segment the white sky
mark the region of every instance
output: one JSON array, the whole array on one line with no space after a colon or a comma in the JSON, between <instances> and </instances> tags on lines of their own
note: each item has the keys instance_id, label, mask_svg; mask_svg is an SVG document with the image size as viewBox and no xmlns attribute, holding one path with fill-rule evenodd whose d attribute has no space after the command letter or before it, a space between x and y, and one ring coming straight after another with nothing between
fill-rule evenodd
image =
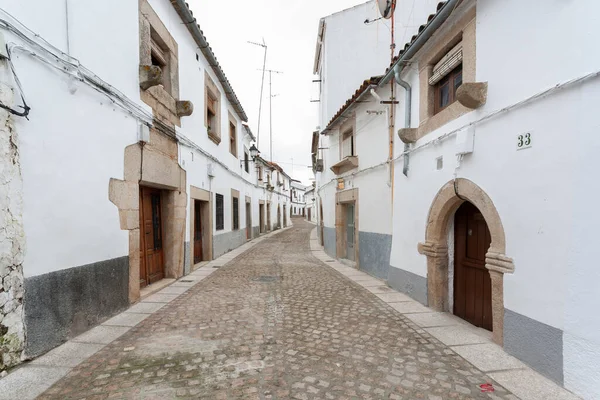
<instances>
[{"instance_id":1,"label":"white sky","mask_svg":"<svg viewBox=\"0 0 600 400\"><path fill-rule=\"evenodd\" d=\"M310 166L311 136L317 125L317 104L309 101L318 98L318 84L311 82L314 78L312 74L319 18L367 1L363 0L188 0L189 5L248 116L253 133L257 134L261 76L264 52L262 48L247 43L247 41L262 42L263 36L268 46L267 68L285 72L281 75L273 73L273 94L278 96L272 98L273 116L273 159L291 176L308 185L313 175ZM265 80L259 148L263 157L269 159L269 116L268 73Z\"/></svg>"}]
</instances>

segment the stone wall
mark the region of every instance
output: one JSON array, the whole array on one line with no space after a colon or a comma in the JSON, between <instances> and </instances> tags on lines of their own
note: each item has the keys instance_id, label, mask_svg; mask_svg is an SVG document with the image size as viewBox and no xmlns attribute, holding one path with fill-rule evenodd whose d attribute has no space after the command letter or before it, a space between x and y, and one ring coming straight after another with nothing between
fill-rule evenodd
<instances>
[{"instance_id":1,"label":"stone wall","mask_svg":"<svg viewBox=\"0 0 600 400\"><path fill-rule=\"evenodd\" d=\"M23 199L22 194L22 180L19 156L19 144L17 135L12 122L12 116L6 111L0 108L0 356L0 372L20 363L24 340L23 315L23 259L25 247L25 240L22 216ZM2 83L0 87L0 101L4 104L13 104L13 89ZM0 66L0 74L4 74L7 69L4 60Z\"/></svg>"}]
</instances>

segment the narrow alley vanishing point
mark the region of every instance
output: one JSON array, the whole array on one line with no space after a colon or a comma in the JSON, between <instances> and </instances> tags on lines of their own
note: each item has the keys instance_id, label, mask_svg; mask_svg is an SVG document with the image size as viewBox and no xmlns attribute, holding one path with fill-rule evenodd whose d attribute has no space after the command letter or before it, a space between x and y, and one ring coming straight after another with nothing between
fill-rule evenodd
<instances>
[{"instance_id":1,"label":"narrow alley vanishing point","mask_svg":"<svg viewBox=\"0 0 600 400\"><path fill-rule=\"evenodd\" d=\"M204 266L169 288L174 299L74 369L42 395L42 399L169 398L248 399L340 399L353 398L430 399L515 398L482 372L378 298L375 293L382 293L389 288L373 286L367 290L312 255L308 237L314 225L297 220L293 227L261 242L224 265L214 266L212 274ZM134 314L138 306L152 307L151 303L142 303L122 315L143 318L144 314ZM480 384L493 383L494 393L482 392Z\"/></svg>"}]
</instances>

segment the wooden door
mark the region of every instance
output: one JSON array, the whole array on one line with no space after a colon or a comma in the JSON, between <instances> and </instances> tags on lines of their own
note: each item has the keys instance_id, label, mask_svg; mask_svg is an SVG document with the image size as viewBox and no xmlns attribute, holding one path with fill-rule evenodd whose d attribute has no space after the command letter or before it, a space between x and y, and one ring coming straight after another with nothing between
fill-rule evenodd
<instances>
[{"instance_id":1,"label":"wooden door","mask_svg":"<svg viewBox=\"0 0 600 400\"><path fill-rule=\"evenodd\" d=\"M321 246L324 246L324 228L323 211L323 207L321 201L319 201L320 221L319 220L320 226L320 232Z\"/></svg>"},{"instance_id":2,"label":"wooden door","mask_svg":"<svg viewBox=\"0 0 600 400\"><path fill-rule=\"evenodd\" d=\"M140 287L146 286L164 278L164 257L162 243L163 229L162 231L161 208L161 194L160 190L142 187L140 190L140 213L141 229L140 242Z\"/></svg>"},{"instance_id":3,"label":"wooden door","mask_svg":"<svg viewBox=\"0 0 600 400\"><path fill-rule=\"evenodd\" d=\"M260 233L264 233L265 226L264 219L264 204L259 204L259 221L260 227L259 229Z\"/></svg>"},{"instance_id":4,"label":"wooden door","mask_svg":"<svg viewBox=\"0 0 600 400\"><path fill-rule=\"evenodd\" d=\"M251 212L251 203L246 202L246 234L247 240L251 239L252 235Z\"/></svg>"},{"instance_id":5,"label":"wooden door","mask_svg":"<svg viewBox=\"0 0 600 400\"><path fill-rule=\"evenodd\" d=\"M346 212L346 248L346 259L354 261L355 259L355 232L354 209L354 204L348 204L345 206Z\"/></svg>"},{"instance_id":6,"label":"wooden door","mask_svg":"<svg viewBox=\"0 0 600 400\"><path fill-rule=\"evenodd\" d=\"M202 203L198 200L194 200L194 260L194 264L201 262L203 259L203 254L202 231Z\"/></svg>"},{"instance_id":7,"label":"wooden door","mask_svg":"<svg viewBox=\"0 0 600 400\"><path fill-rule=\"evenodd\" d=\"M455 218L455 252L454 275L454 314L474 325L489 330L493 330L492 317L491 280L488 271L485 267L485 256L491 244L491 236L486 223L481 213L473 204L465 202L457 211Z\"/></svg>"}]
</instances>

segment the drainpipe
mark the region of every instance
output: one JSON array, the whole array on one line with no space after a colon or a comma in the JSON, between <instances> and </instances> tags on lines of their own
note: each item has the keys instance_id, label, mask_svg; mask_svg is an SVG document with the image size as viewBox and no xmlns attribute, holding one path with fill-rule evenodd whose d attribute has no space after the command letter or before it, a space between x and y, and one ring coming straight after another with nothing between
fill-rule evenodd
<instances>
[{"instance_id":1,"label":"drainpipe","mask_svg":"<svg viewBox=\"0 0 600 400\"><path fill-rule=\"evenodd\" d=\"M411 128L411 111L412 93L412 89L409 83L401 79L400 74L403 68L398 63L394 68L394 73L395 81L401 86L405 89L405 128ZM408 150L410 149L410 145L406 142L404 145L404 157L403 174L408 177L409 159L409 155Z\"/></svg>"}]
</instances>

